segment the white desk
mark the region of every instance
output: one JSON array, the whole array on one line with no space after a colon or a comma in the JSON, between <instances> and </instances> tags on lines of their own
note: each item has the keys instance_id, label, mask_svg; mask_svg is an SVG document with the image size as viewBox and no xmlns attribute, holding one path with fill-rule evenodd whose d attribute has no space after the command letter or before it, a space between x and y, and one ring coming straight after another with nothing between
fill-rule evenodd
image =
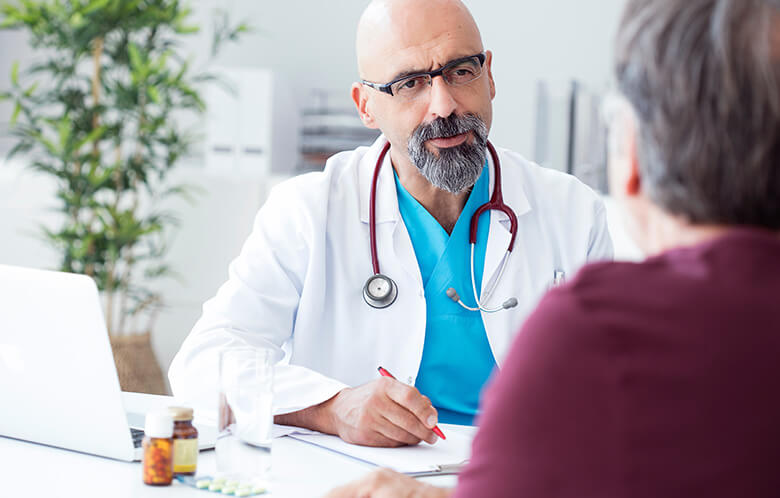
<instances>
[{"instance_id":1,"label":"white desk","mask_svg":"<svg viewBox=\"0 0 780 498\"><path fill-rule=\"evenodd\" d=\"M190 488L177 482L168 487L154 487L143 485L140 463L127 463L21 441L0 437L0 494L4 497L66 496L157 497L178 497L182 496L208 498L222 495ZM275 440L273 447L273 469L270 478L270 494L260 496L309 498L321 496L334 487L358 478L371 471L374 467L318 447L283 436ZM170 404L170 398L144 395L128 395L125 399L136 410L145 410L163 404ZM213 475L216 469L215 452L211 450L199 453L198 474ZM442 486L453 486L456 480L454 476L426 477L425 482Z\"/></svg>"}]
</instances>

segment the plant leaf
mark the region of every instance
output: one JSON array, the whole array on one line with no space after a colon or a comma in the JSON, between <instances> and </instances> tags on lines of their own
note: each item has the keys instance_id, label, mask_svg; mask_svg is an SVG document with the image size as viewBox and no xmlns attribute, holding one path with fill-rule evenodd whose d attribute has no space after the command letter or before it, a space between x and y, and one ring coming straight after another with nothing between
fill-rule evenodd
<instances>
[{"instance_id":1,"label":"plant leaf","mask_svg":"<svg viewBox=\"0 0 780 498\"><path fill-rule=\"evenodd\" d=\"M0 22L0 29L6 29L18 26L20 24L18 20L17 19L13 17L8 16Z\"/></svg>"},{"instance_id":2,"label":"plant leaf","mask_svg":"<svg viewBox=\"0 0 780 498\"><path fill-rule=\"evenodd\" d=\"M99 10L106 6L111 0L91 0L83 11L83 14L86 15L90 14Z\"/></svg>"},{"instance_id":3,"label":"plant leaf","mask_svg":"<svg viewBox=\"0 0 780 498\"><path fill-rule=\"evenodd\" d=\"M201 29L197 26L190 26L180 25L175 28L175 32L178 34L182 34L184 35L198 33Z\"/></svg>"},{"instance_id":4,"label":"plant leaf","mask_svg":"<svg viewBox=\"0 0 780 498\"><path fill-rule=\"evenodd\" d=\"M32 144L27 142L21 141L12 148L7 155L7 159L10 159L17 155L17 154L29 152L32 148Z\"/></svg>"},{"instance_id":5,"label":"plant leaf","mask_svg":"<svg viewBox=\"0 0 780 498\"><path fill-rule=\"evenodd\" d=\"M20 112L21 114L22 107L20 103L16 102L12 115L10 119L10 126L12 127L16 125Z\"/></svg>"},{"instance_id":6,"label":"plant leaf","mask_svg":"<svg viewBox=\"0 0 780 498\"><path fill-rule=\"evenodd\" d=\"M31 97L37 88L38 86L38 82L34 82L30 87L24 91L24 96L29 98L30 97Z\"/></svg>"},{"instance_id":7,"label":"plant leaf","mask_svg":"<svg viewBox=\"0 0 780 498\"><path fill-rule=\"evenodd\" d=\"M60 120L57 126L59 138L60 149L64 149L72 135L72 127L66 115L62 120Z\"/></svg>"},{"instance_id":8,"label":"plant leaf","mask_svg":"<svg viewBox=\"0 0 780 498\"><path fill-rule=\"evenodd\" d=\"M107 130L107 126L101 126L91 131L86 137L85 137L78 141L74 146L74 150L77 151L84 145L88 143L94 142L100 139Z\"/></svg>"},{"instance_id":9,"label":"plant leaf","mask_svg":"<svg viewBox=\"0 0 780 498\"><path fill-rule=\"evenodd\" d=\"M154 103L160 103L161 99L159 92L156 87L152 86L149 86L147 90L150 98L151 98Z\"/></svg>"},{"instance_id":10,"label":"plant leaf","mask_svg":"<svg viewBox=\"0 0 780 498\"><path fill-rule=\"evenodd\" d=\"M17 60L18 61L14 61L11 70L11 81L14 86L18 86L19 78L19 61Z\"/></svg>"},{"instance_id":11,"label":"plant leaf","mask_svg":"<svg viewBox=\"0 0 780 498\"><path fill-rule=\"evenodd\" d=\"M128 53L130 60L132 68L136 70L142 68L142 61L141 57L140 52L136 44L130 43L128 46Z\"/></svg>"}]
</instances>

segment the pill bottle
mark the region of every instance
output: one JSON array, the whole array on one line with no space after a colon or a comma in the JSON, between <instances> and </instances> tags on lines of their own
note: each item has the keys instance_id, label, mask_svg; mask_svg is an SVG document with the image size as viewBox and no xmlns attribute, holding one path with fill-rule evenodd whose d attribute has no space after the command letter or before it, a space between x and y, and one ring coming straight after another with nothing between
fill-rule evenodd
<instances>
[{"instance_id":1,"label":"pill bottle","mask_svg":"<svg viewBox=\"0 0 780 498\"><path fill-rule=\"evenodd\" d=\"M166 412L151 412L146 415L145 436L142 443L143 453L143 482L148 485L163 486L171 484L173 477L173 418Z\"/></svg>"},{"instance_id":2,"label":"pill bottle","mask_svg":"<svg viewBox=\"0 0 780 498\"><path fill-rule=\"evenodd\" d=\"M196 472L198 453L198 430L192 425L193 413L193 409L185 407L169 407L168 412L174 422L173 436L174 440L173 453L173 457L174 475L194 475Z\"/></svg>"}]
</instances>

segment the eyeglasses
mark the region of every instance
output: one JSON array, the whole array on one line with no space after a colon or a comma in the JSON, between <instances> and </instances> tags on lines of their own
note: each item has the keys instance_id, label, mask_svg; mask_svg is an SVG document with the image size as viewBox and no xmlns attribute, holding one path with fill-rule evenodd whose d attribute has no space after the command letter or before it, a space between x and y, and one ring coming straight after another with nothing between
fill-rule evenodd
<instances>
[{"instance_id":1,"label":"eyeglasses","mask_svg":"<svg viewBox=\"0 0 780 498\"><path fill-rule=\"evenodd\" d=\"M474 55L455 60L434 71L411 74L396 79L386 84L380 84L362 80L361 83L374 89L405 100L412 100L423 94L425 89L432 85L432 79L440 75L448 85L459 86L467 84L479 78L482 74L482 68L486 57L484 53Z\"/></svg>"}]
</instances>

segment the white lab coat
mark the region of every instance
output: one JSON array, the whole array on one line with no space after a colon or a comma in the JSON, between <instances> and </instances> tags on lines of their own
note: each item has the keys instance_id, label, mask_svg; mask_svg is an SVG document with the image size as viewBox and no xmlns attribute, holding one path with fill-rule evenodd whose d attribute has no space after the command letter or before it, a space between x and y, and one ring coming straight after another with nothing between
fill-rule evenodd
<instances>
[{"instance_id":1,"label":"white lab coat","mask_svg":"<svg viewBox=\"0 0 780 498\"><path fill-rule=\"evenodd\" d=\"M372 146L341 153L329 159L324 171L295 177L275 187L256 218L252 232L239 255L229 266L229 279L203 307L203 313L170 366L169 377L174 394L196 406L212 408L216 405L218 352L224 348L250 345L274 350L286 356L275 369L275 414L291 412L325 401L345 387L363 384L377 377L377 366L382 365L402 381L414 385L422 355L426 322L426 305L422 280L414 250L399 211L392 168L388 153L378 179L376 208L377 237L380 271L396 280L398 291L396 303L385 309L373 309L363 301L362 288L372 272L369 244L369 191L377 157L386 140L381 136ZM569 278L587 261L612 258L612 249L604 207L598 196L574 177L537 166L510 151L499 149L504 200L518 215L518 235L508 265L489 305L496 306L514 296L520 305L510 310L482 315L490 346L500 366L519 327L550 285L555 270L563 270ZM511 237L506 215L492 211L484 271L483 289L494 279ZM490 166L490 191L494 183L492 160ZM472 296L469 289L459 289L462 295Z\"/></svg>"}]
</instances>

